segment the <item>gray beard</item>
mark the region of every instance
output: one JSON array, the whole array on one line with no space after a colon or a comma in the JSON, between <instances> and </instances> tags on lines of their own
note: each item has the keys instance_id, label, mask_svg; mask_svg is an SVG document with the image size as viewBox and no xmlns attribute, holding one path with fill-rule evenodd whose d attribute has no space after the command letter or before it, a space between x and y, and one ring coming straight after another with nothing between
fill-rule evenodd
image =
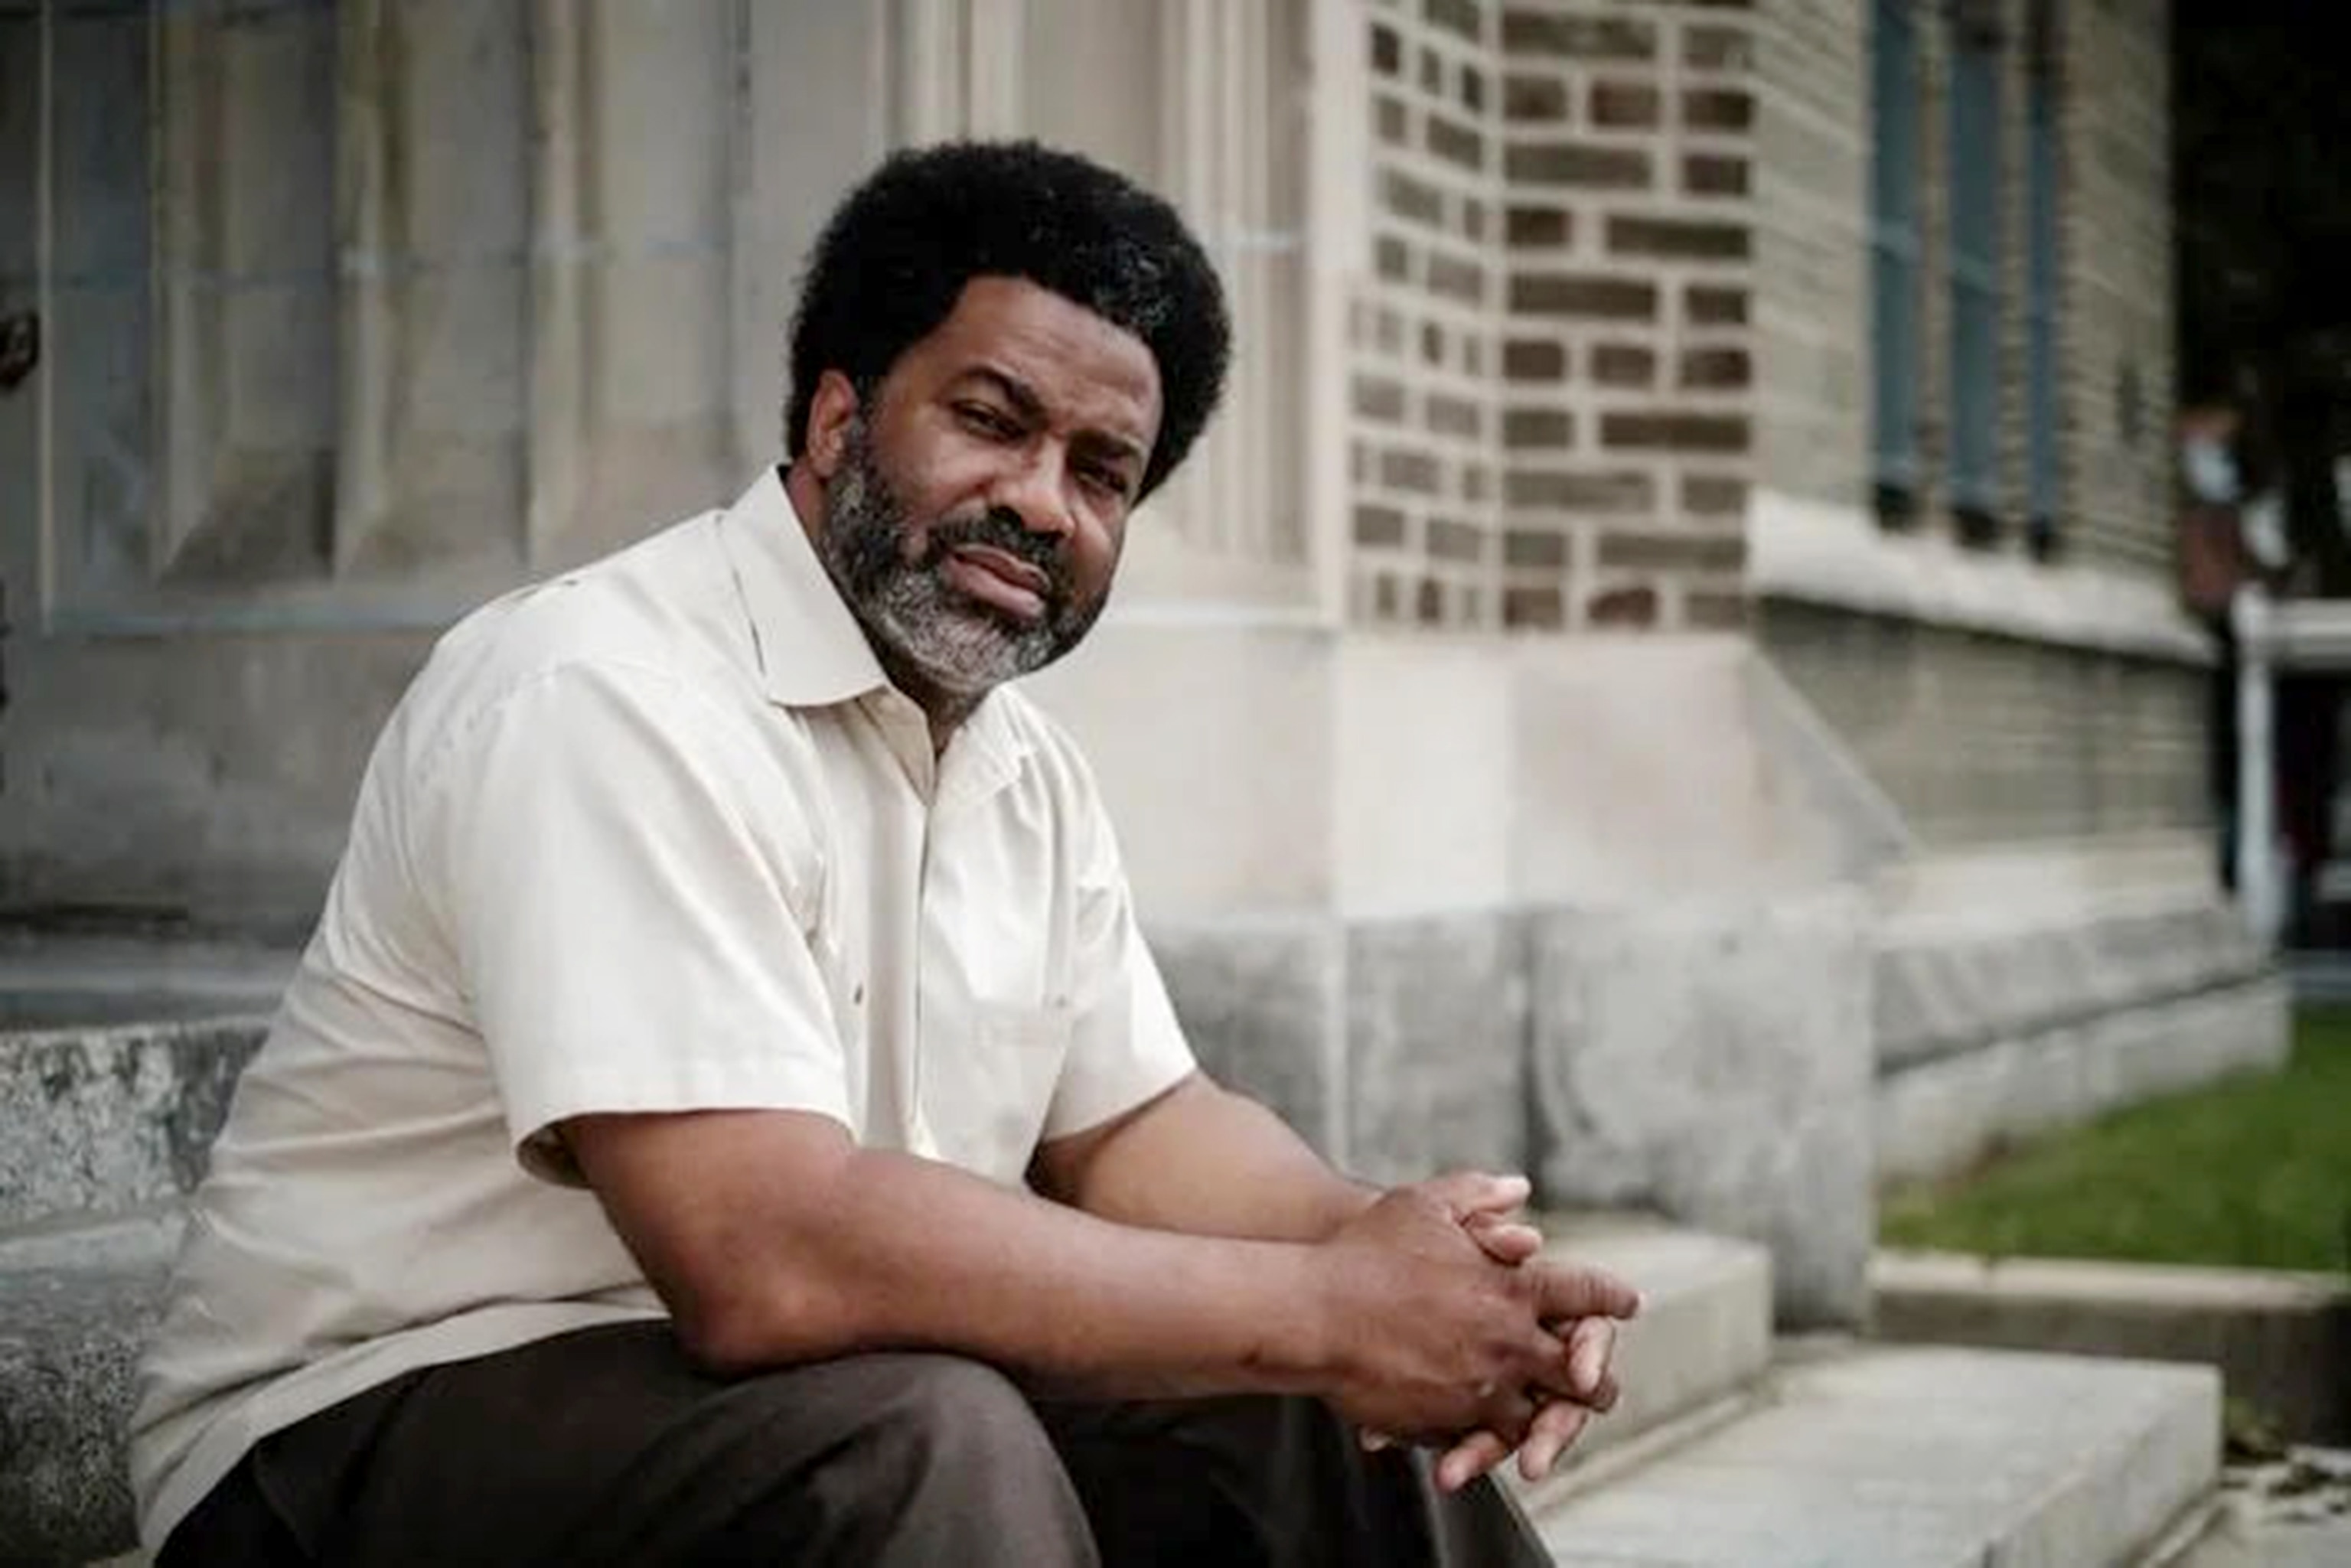
<instances>
[{"instance_id":1,"label":"gray beard","mask_svg":"<svg viewBox=\"0 0 2351 1568\"><path fill-rule=\"evenodd\" d=\"M1005 512L939 519L931 529L923 557L910 562L902 550L908 526L906 510L875 461L862 419L850 429L841 463L828 488L826 518L818 538L819 556L883 664L951 697L974 702L993 687L1049 664L1081 641L1103 608L1103 599L1078 603L1059 544L1034 534ZM946 580L941 570L952 547L986 542L1037 567L1048 579L1043 619L1023 625L964 594Z\"/></svg>"}]
</instances>

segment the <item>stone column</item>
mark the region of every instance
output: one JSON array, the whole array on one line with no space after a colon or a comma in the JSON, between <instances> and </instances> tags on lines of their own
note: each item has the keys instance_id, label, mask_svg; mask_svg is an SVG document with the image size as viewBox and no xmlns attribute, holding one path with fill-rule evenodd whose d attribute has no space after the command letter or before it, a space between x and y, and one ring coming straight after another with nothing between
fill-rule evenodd
<instances>
[{"instance_id":1,"label":"stone column","mask_svg":"<svg viewBox=\"0 0 2351 1568\"><path fill-rule=\"evenodd\" d=\"M737 153L733 197L734 437L747 471L782 455L787 329L806 255L840 195L876 164L890 144L891 37L885 6L875 3L810 5L754 5L747 9L736 110Z\"/></svg>"},{"instance_id":2,"label":"stone column","mask_svg":"<svg viewBox=\"0 0 2351 1568\"><path fill-rule=\"evenodd\" d=\"M1312 19L1308 5L1243 0L1172 0L1160 12L1160 185L1194 225L1224 279L1237 343L1223 409L1183 473L1152 506L1153 530L1139 540L1145 593L1262 609L1306 607L1315 600L1302 477L1310 461L1302 394L1309 338L1305 236L1309 171L1306 44Z\"/></svg>"},{"instance_id":3,"label":"stone column","mask_svg":"<svg viewBox=\"0 0 2351 1568\"><path fill-rule=\"evenodd\" d=\"M526 256L529 204L529 47L526 14L499 0L355 0L340 8L340 423L334 564L343 578L507 577L523 562L527 411Z\"/></svg>"},{"instance_id":4,"label":"stone column","mask_svg":"<svg viewBox=\"0 0 2351 1568\"><path fill-rule=\"evenodd\" d=\"M1546 1203L1654 1208L1680 1222L1761 1242L1771 1248L1779 1320L1784 1325L1860 1322L1867 1313L1866 1262L1875 1239L1872 1134L1874 1072L1870 954L1861 898L1837 890L1767 903L1552 913L1533 920L1531 1025L1541 1195Z\"/></svg>"},{"instance_id":5,"label":"stone column","mask_svg":"<svg viewBox=\"0 0 2351 1568\"><path fill-rule=\"evenodd\" d=\"M900 145L920 145L968 133L967 84L968 0L889 0L888 24L893 60L891 101L893 139Z\"/></svg>"},{"instance_id":6,"label":"stone column","mask_svg":"<svg viewBox=\"0 0 2351 1568\"><path fill-rule=\"evenodd\" d=\"M731 499L745 472L736 448L733 254L737 86L744 13L724 0L646 7L619 0L539 0L532 16L538 135L532 177L531 340L528 483L529 552L533 567L549 567L599 553L695 509Z\"/></svg>"},{"instance_id":7,"label":"stone column","mask_svg":"<svg viewBox=\"0 0 2351 1568\"><path fill-rule=\"evenodd\" d=\"M2240 904L2257 937L2266 945L2274 945L2282 929L2283 912L2276 849L2272 627L2275 624L2270 603L2258 586L2240 587L2231 608L2239 656L2236 694L2239 748L2235 863Z\"/></svg>"},{"instance_id":8,"label":"stone column","mask_svg":"<svg viewBox=\"0 0 2351 1568\"><path fill-rule=\"evenodd\" d=\"M334 17L321 7L260 4L230 16L212 7L171 7L152 23L156 101L154 235L160 339L154 369L162 472L150 566L154 576L177 581L262 580L316 572L330 503L335 432L331 137L319 133L332 121Z\"/></svg>"}]
</instances>

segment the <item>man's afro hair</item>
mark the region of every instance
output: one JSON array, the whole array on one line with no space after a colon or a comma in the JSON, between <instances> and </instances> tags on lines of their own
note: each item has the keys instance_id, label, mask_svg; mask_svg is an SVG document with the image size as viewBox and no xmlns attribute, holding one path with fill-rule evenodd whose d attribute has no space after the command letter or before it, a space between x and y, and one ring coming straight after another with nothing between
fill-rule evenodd
<instances>
[{"instance_id":1,"label":"man's afro hair","mask_svg":"<svg viewBox=\"0 0 2351 1568\"><path fill-rule=\"evenodd\" d=\"M787 450L795 458L801 451L815 386L825 370L840 370L864 396L881 382L904 350L944 323L972 277L996 276L1026 279L1063 297L1142 340L1155 361L1161 383L1162 421L1136 498L1154 490L1188 453L1221 396L1230 352L1230 328L1220 283L1202 247L1167 202L1083 157L1034 143L959 141L897 152L843 200L812 249L790 336Z\"/></svg>"}]
</instances>

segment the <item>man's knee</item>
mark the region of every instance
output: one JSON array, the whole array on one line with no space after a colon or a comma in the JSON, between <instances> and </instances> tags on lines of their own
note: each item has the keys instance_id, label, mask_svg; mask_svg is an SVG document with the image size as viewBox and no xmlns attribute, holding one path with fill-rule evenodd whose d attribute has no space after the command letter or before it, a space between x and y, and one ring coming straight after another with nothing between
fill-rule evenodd
<instances>
[{"instance_id":1,"label":"man's knee","mask_svg":"<svg viewBox=\"0 0 2351 1568\"><path fill-rule=\"evenodd\" d=\"M874 1391L862 1435L865 1439L921 1458L925 1464L1053 1462L1053 1448L1029 1401L1001 1371L965 1356L906 1352L864 1357Z\"/></svg>"},{"instance_id":2,"label":"man's knee","mask_svg":"<svg viewBox=\"0 0 2351 1568\"><path fill-rule=\"evenodd\" d=\"M941 1354L893 1354L859 1358L871 1396L843 1458L859 1506L881 1505L918 1532L925 1527L908 1516L930 1516L961 1537L991 1531L1039 1536L1038 1561L1066 1560L1044 1545L1083 1531L1081 1510L1062 1464L1029 1400L1001 1372L977 1361Z\"/></svg>"}]
</instances>

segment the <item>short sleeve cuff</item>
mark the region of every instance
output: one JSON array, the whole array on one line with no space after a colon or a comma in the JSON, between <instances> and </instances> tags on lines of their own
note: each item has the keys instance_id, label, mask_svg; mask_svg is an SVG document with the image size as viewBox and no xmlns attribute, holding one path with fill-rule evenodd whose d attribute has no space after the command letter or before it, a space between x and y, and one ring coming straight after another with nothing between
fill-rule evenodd
<instances>
[{"instance_id":1,"label":"short sleeve cuff","mask_svg":"<svg viewBox=\"0 0 2351 1568\"><path fill-rule=\"evenodd\" d=\"M823 1115L853 1130L844 1083L829 1064L766 1052L718 1055L703 1054L671 1064L671 1071L648 1075L640 1064L604 1067L573 1064L557 1080L508 1083L505 1095L507 1127L522 1167L535 1176L564 1186L581 1186L580 1176L557 1129L572 1117L595 1114L653 1114L727 1110L796 1111Z\"/></svg>"}]
</instances>

